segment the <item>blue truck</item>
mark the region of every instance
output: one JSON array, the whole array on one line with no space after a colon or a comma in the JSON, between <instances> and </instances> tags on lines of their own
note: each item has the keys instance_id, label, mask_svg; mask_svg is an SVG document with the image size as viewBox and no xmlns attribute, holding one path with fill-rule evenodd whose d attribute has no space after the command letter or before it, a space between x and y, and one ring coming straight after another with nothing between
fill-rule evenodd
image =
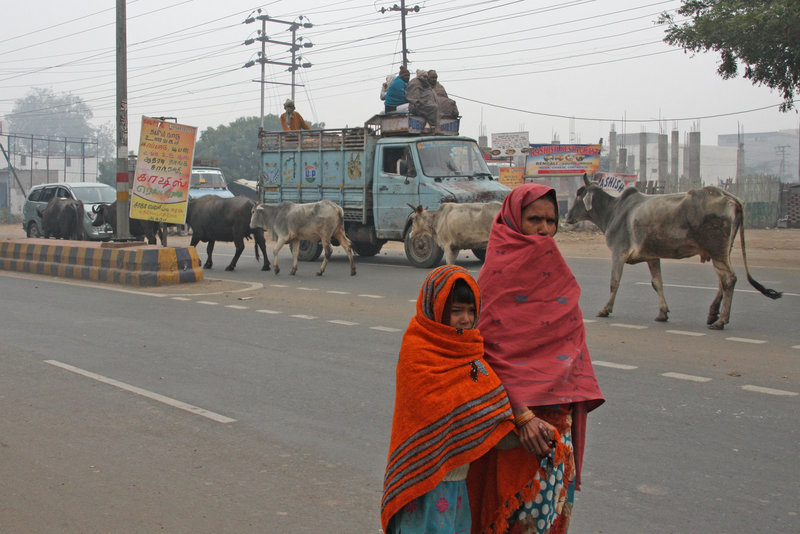
<instances>
[{"instance_id":1,"label":"blue truck","mask_svg":"<svg viewBox=\"0 0 800 534\"><path fill-rule=\"evenodd\" d=\"M291 131L260 131L261 174L258 185L258 198L270 204L285 201L300 203L330 199L343 207L346 231L357 254L364 257L375 256L387 241L403 241L408 261L415 266L428 269L440 263L444 251L429 237L408 238L413 208L420 205L434 211L443 201L456 203L502 201L511 190L492 176L474 139L458 135L458 120L443 121L434 133L424 128L424 119L408 115L381 114L373 117L362 127L352 128ZM316 259L321 251L320 243L303 242L299 256L306 261ZM481 258L483 251L474 251Z\"/></svg>"}]
</instances>

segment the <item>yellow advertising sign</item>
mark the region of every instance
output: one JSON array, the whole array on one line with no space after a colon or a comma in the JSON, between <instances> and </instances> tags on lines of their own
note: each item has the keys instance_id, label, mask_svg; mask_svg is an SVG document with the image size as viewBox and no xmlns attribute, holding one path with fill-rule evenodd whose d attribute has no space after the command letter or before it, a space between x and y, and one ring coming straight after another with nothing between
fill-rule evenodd
<instances>
[{"instance_id":1,"label":"yellow advertising sign","mask_svg":"<svg viewBox=\"0 0 800 534\"><path fill-rule=\"evenodd\" d=\"M515 166L511 167L499 167L499 182L508 187L513 188L524 183L524 167L518 167Z\"/></svg>"},{"instance_id":2,"label":"yellow advertising sign","mask_svg":"<svg viewBox=\"0 0 800 534\"><path fill-rule=\"evenodd\" d=\"M197 128L142 116L142 123L138 157L134 176L131 186L131 197L130 218L178 224L185 224L188 199L188 194Z\"/></svg>"}]
</instances>

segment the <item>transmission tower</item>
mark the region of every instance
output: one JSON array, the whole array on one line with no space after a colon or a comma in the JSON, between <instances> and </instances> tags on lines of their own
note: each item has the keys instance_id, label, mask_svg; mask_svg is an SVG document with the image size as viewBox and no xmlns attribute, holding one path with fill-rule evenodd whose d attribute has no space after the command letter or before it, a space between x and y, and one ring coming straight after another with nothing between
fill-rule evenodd
<instances>
[{"instance_id":1,"label":"transmission tower","mask_svg":"<svg viewBox=\"0 0 800 534\"><path fill-rule=\"evenodd\" d=\"M781 145L775 147L776 155L780 156L780 164L778 176L780 181L781 179L782 181L785 170L785 158L787 150L791 147L788 145Z\"/></svg>"}]
</instances>

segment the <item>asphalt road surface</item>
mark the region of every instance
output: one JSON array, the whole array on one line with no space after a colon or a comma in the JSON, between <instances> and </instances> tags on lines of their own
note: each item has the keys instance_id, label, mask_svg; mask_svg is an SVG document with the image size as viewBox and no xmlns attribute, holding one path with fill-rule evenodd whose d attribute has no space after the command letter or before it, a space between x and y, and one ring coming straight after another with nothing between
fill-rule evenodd
<instances>
[{"instance_id":1,"label":"asphalt road surface","mask_svg":"<svg viewBox=\"0 0 800 534\"><path fill-rule=\"evenodd\" d=\"M346 257L337 251L324 276L316 277L317 263L301 263L296 277L288 276L288 256L282 256L282 274L262 273L249 247L233 274L222 271L232 255L232 247L218 243L214 268L201 283L146 290L0 272L0 407L0 532L175 532L210 533L379 532L379 506L392 414L395 364L402 334L415 308L414 301L426 271L408 266L396 246L373 258L357 258L358 275L350 278ZM578 494L570 533L799 532L800 382L800 262L781 267L750 263L754 277L785 295L771 302L747 285L741 266L730 326L720 332L706 330L704 320L717 283L711 267L694 262L664 262L664 279L671 312L669 323L654 323L658 305L644 265L626 268L614 315L606 320L593 317L607 300L609 260L575 254L566 256L583 288L582 302L592 358L607 402L590 415L583 490ZM481 264L463 252L459 262L477 275Z\"/></svg>"}]
</instances>

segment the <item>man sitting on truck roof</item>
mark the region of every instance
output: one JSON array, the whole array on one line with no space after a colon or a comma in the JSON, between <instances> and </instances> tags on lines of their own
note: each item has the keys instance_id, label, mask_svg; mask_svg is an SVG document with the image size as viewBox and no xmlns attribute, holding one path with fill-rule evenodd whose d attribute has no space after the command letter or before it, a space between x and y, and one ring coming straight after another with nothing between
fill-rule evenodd
<instances>
[{"instance_id":1,"label":"man sitting on truck roof","mask_svg":"<svg viewBox=\"0 0 800 534\"><path fill-rule=\"evenodd\" d=\"M304 120L300 114L295 111L295 105L293 100L287 99L284 104L285 113L280 116L280 121L284 131L297 130L303 129L310 130L311 128Z\"/></svg>"},{"instance_id":2,"label":"man sitting on truck roof","mask_svg":"<svg viewBox=\"0 0 800 534\"><path fill-rule=\"evenodd\" d=\"M401 65L397 76L388 87L384 100L386 113L397 111L402 111L407 112L406 86L410 78L410 72L405 66Z\"/></svg>"},{"instance_id":3,"label":"man sitting on truck roof","mask_svg":"<svg viewBox=\"0 0 800 534\"><path fill-rule=\"evenodd\" d=\"M439 109L436 95L428 80L428 71L423 69L416 70L416 77L408 83L406 90L406 97L409 102L409 110L411 114L423 117L430 126L435 127L438 125Z\"/></svg>"},{"instance_id":4,"label":"man sitting on truck roof","mask_svg":"<svg viewBox=\"0 0 800 534\"><path fill-rule=\"evenodd\" d=\"M434 70L428 70L428 82L431 86L436 94L439 111L439 115L444 118L458 118L459 114L457 106L454 100L450 98L441 83L438 82L438 73Z\"/></svg>"}]
</instances>

